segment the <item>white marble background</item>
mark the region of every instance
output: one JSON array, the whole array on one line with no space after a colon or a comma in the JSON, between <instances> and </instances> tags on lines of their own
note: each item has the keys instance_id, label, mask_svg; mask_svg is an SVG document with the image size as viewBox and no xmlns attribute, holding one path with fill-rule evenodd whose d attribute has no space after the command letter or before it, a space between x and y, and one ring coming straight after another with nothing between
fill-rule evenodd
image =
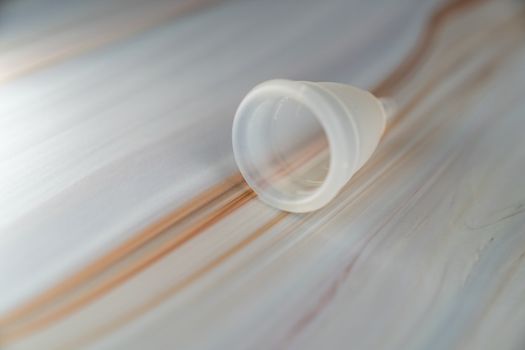
<instances>
[{"instance_id":1,"label":"white marble background","mask_svg":"<svg viewBox=\"0 0 525 350\"><path fill-rule=\"evenodd\" d=\"M393 93L404 113L389 131L373 159L329 207L309 215L283 215L253 199L205 231L96 300L12 341L9 324L4 326L7 349L103 348L109 349L523 349L525 320L525 160L524 117L525 45L518 2L489 1L453 15L441 29L421 65ZM387 1L196 1L48 1L24 0L0 4L0 314L7 314L116 247L200 193L237 172L231 153L230 131L233 114L240 99L255 83L272 78L337 81L373 89L410 54L432 14L446 2L409 0ZM238 250L233 249L277 216L280 221ZM198 277L191 283L184 282L193 272ZM207 264L218 259L221 263L207 270Z\"/></svg>"}]
</instances>

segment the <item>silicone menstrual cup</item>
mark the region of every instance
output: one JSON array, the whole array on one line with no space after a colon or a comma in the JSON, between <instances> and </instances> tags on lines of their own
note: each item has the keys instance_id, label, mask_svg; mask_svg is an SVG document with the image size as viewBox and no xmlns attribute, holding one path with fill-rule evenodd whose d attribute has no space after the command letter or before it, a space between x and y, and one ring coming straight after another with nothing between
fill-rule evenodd
<instances>
[{"instance_id":1,"label":"silicone menstrual cup","mask_svg":"<svg viewBox=\"0 0 525 350\"><path fill-rule=\"evenodd\" d=\"M384 103L368 92L351 86L337 83L281 80L271 80L259 84L248 93L239 106L235 116L232 135L235 160L248 185L255 191L263 202L279 209L291 212L308 212L321 208L332 200L355 173L360 169L373 153L385 129L387 116Z\"/></svg>"}]
</instances>

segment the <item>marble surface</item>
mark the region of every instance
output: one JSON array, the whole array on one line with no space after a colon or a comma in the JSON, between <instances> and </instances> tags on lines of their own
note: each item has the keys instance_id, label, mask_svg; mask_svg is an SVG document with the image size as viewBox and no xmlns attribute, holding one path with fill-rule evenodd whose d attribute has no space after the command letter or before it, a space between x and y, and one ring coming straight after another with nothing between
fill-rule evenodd
<instances>
[{"instance_id":1,"label":"marble surface","mask_svg":"<svg viewBox=\"0 0 525 350\"><path fill-rule=\"evenodd\" d=\"M0 4L0 344L3 349L513 349L525 348L525 65L525 16L521 1L421 1L417 0L237 1L12 0ZM277 77L349 83L395 99L400 106L375 155L330 205L315 213L296 215L277 211L260 203L238 174L231 151L231 123L236 106L247 91L258 82Z\"/></svg>"}]
</instances>

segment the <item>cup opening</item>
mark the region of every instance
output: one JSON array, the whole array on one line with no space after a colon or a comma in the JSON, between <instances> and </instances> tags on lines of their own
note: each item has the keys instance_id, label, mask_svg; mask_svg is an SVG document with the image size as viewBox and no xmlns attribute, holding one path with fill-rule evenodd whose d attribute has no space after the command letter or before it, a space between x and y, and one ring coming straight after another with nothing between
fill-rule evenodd
<instances>
[{"instance_id":1,"label":"cup opening","mask_svg":"<svg viewBox=\"0 0 525 350\"><path fill-rule=\"evenodd\" d=\"M328 138L317 116L309 108L299 101L287 96L270 96L248 106L244 116L245 134L243 154L245 176L255 190L280 201L293 201L298 202L314 195L325 181L330 167L330 156Z\"/></svg>"}]
</instances>

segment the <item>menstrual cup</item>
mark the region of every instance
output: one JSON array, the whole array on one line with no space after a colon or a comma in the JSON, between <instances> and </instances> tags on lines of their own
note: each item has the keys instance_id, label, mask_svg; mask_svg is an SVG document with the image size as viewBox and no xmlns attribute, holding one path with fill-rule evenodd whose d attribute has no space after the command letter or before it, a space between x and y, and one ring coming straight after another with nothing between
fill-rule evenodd
<instances>
[{"instance_id":1,"label":"menstrual cup","mask_svg":"<svg viewBox=\"0 0 525 350\"><path fill-rule=\"evenodd\" d=\"M323 207L333 199L350 179L368 160L376 148L385 129L387 117L385 104L369 92L352 86L338 83L279 80L265 81L251 90L242 101L235 115L232 133L234 157L241 173L250 187L254 190L262 201L276 208L291 212L309 212Z\"/></svg>"}]
</instances>

